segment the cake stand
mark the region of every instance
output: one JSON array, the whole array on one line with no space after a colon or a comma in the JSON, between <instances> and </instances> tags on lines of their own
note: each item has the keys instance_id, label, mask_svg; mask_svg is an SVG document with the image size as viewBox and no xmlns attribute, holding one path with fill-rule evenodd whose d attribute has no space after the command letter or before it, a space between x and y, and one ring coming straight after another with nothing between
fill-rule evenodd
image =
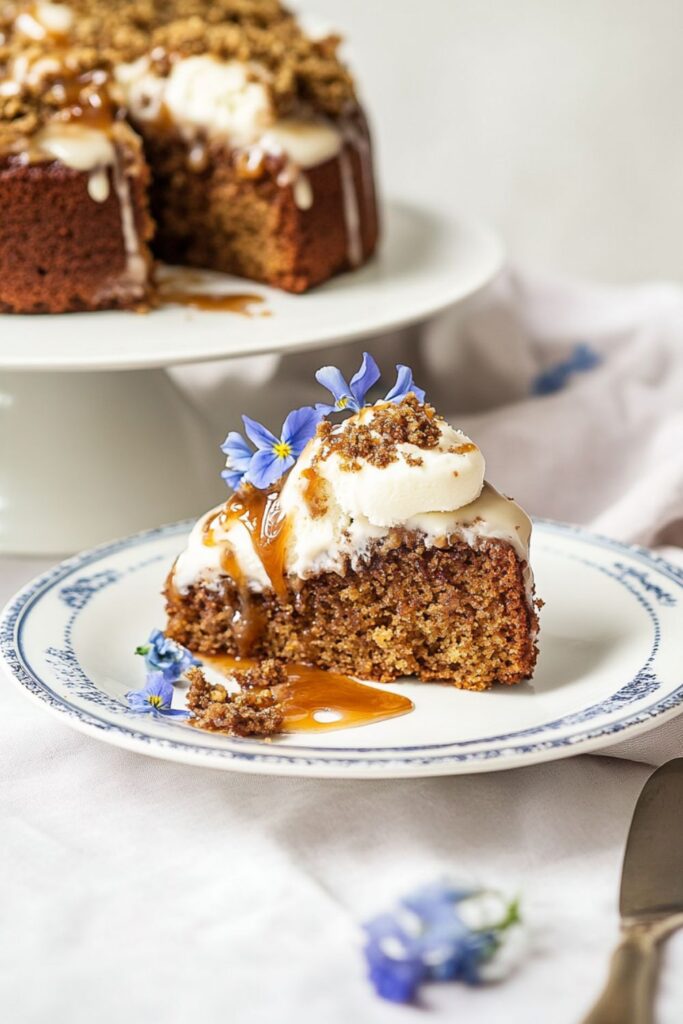
<instances>
[{"instance_id":1,"label":"cake stand","mask_svg":"<svg viewBox=\"0 0 683 1024\"><path fill-rule=\"evenodd\" d=\"M62 554L164 522L196 515L222 499L220 437L201 409L190 403L165 369L176 365L262 354L301 351L386 333L421 321L477 292L498 273L503 257L499 240L479 225L397 201L386 206L381 253L363 269L340 277L305 296L293 296L223 275L201 274L201 287L215 293L253 293L265 300L248 316L169 305L146 315L118 312L33 316L0 315L0 552Z\"/></svg>"}]
</instances>

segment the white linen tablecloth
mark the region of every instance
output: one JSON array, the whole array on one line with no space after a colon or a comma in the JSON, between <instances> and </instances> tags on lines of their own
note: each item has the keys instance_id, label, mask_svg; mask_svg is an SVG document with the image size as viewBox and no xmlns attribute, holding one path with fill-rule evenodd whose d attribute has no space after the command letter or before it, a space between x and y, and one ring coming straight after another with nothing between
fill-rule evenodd
<instances>
[{"instance_id":1,"label":"white linen tablecloth","mask_svg":"<svg viewBox=\"0 0 683 1024\"><path fill-rule=\"evenodd\" d=\"M471 1021L480 1024L524 1024L535 1019L567 1024L579 1021L601 986L618 927L617 896L622 851L634 803L653 765L683 753L683 718L608 752L505 773L397 782L313 781L230 774L170 764L118 750L78 734L28 701L3 680L0 697L0 1005L7 1022L64 1024L138 1022L314 1022ZM395 361L408 361L438 407L475 436L487 456L490 478L537 514L588 523L621 539L651 544L678 560L683 539L683 291L671 285L602 290L508 274L484 297L422 329L369 345L388 373ZM365 979L357 924L414 886L449 872L520 891L534 951L508 982L475 990L449 983L425 988L422 1009L398 1007L378 1001ZM306 379L319 360L295 356L173 371L178 381L228 430L227 409L244 409L275 427L286 410L310 397ZM668 944L658 1007L660 1024L679 1024L683 1013L683 937ZM48 562L0 559L0 602ZM355 347L324 356L349 370L357 363Z\"/></svg>"}]
</instances>

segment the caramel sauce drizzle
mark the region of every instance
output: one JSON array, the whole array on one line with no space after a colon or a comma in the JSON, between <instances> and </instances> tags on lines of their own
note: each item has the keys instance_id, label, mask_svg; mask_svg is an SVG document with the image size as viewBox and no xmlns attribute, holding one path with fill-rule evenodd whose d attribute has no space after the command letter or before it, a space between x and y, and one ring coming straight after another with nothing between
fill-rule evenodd
<instances>
[{"instance_id":1,"label":"caramel sauce drizzle","mask_svg":"<svg viewBox=\"0 0 683 1024\"><path fill-rule=\"evenodd\" d=\"M279 488L263 491L249 486L233 496L216 519L207 521L203 533L203 542L208 546L220 546L220 560L222 569L233 581L237 589L238 603L233 615L232 624L240 656L248 656L265 627L265 619L261 608L254 600L236 554L230 542L216 538L215 525L226 531L236 522L241 522L249 533L254 550L262 564L275 594L284 604L290 600L285 571L285 557L290 525L279 504Z\"/></svg>"},{"instance_id":2,"label":"caramel sauce drizzle","mask_svg":"<svg viewBox=\"0 0 683 1024\"><path fill-rule=\"evenodd\" d=\"M254 308L264 305L265 301L262 297L255 294L246 293L214 294L198 291L187 291L180 289L161 288L160 295L164 303L180 305L204 311L223 312L234 313L249 317L270 315L267 311L263 310L257 313Z\"/></svg>"},{"instance_id":3,"label":"caramel sauce drizzle","mask_svg":"<svg viewBox=\"0 0 683 1024\"><path fill-rule=\"evenodd\" d=\"M323 732L360 726L406 714L414 709L412 701L401 695L361 683L349 676L297 663L283 665L288 679L279 689L286 691L281 701L284 711L284 732ZM199 656L206 665L229 677L236 671L257 666L256 660L226 656Z\"/></svg>"},{"instance_id":4,"label":"caramel sauce drizzle","mask_svg":"<svg viewBox=\"0 0 683 1024\"><path fill-rule=\"evenodd\" d=\"M227 531L234 522L240 521L249 532L254 550L262 564L275 594L283 603L289 599L284 567L286 548L291 526L281 509L279 498L279 487L267 491L249 487L233 495L219 516L220 527ZM224 565L225 570L232 575L232 571Z\"/></svg>"},{"instance_id":5,"label":"caramel sauce drizzle","mask_svg":"<svg viewBox=\"0 0 683 1024\"><path fill-rule=\"evenodd\" d=\"M69 123L76 123L95 130L108 131L116 119L118 109L112 99L108 89L108 76L103 70L96 70L78 75L70 75L65 71L56 78L51 81L50 88L64 105L59 118Z\"/></svg>"},{"instance_id":6,"label":"caramel sauce drizzle","mask_svg":"<svg viewBox=\"0 0 683 1024\"><path fill-rule=\"evenodd\" d=\"M180 305L204 311L229 312L251 317L260 316L270 316L270 312L265 308L265 298L254 293L239 293L217 294L200 290L203 279L201 274L187 269L164 276L159 286L159 296L163 303Z\"/></svg>"}]
</instances>

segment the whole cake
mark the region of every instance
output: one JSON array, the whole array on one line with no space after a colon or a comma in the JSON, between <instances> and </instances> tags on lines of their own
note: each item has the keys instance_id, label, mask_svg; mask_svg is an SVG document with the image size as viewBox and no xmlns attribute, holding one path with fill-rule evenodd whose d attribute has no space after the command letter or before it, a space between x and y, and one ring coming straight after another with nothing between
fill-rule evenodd
<instances>
[{"instance_id":1,"label":"whole cake","mask_svg":"<svg viewBox=\"0 0 683 1024\"><path fill-rule=\"evenodd\" d=\"M378 233L370 138L350 75L337 56L337 37L310 38L278 0L69 0L65 3L0 0L0 312L57 312L119 307L144 308L153 299L152 254L166 261L227 272L300 293L339 272L359 266L374 252Z\"/></svg>"},{"instance_id":2,"label":"whole cake","mask_svg":"<svg viewBox=\"0 0 683 1024\"><path fill-rule=\"evenodd\" d=\"M291 412L279 438L248 417L243 417L249 441L233 431L222 446L228 457L224 477L236 490L228 502L200 519L166 581L167 635L199 655L222 655L303 663L365 679L388 681L401 676L447 681L466 689L483 690L495 682L513 684L532 676L536 658L537 619L529 560L530 520L520 507L484 481L484 459L476 444L434 412L407 367L398 367L397 382L383 399L367 405L364 398L380 377L378 367L366 353L361 368L348 384L336 368L326 367L316 375L333 394L333 402ZM338 423L337 414L350 413Z\"/></svg>"}]
</instances>

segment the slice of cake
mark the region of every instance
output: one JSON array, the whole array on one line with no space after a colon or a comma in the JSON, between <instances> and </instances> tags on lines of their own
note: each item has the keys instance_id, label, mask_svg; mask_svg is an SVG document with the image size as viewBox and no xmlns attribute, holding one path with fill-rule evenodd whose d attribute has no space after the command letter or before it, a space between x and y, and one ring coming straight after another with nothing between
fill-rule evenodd
<instances>
[{"instance_id":1,"label":"slice of cake","mask_svg":"<svg viewBox=\"0 0 683 1024\"><path fill-rule=\"evenodd\" d=\"M337 38L308 38L292 15L275 0L71 0L67 3L21 1L0 7L0 311L55 312L112 307L138 308L152 301L150 243L155 255L167 261L229 272L300 293L337 273L361 265L374 251L378 233L370 140L353 82L337 55Z\"/></svg>"},{"instance_id":2,"label":"slice of cake","mask_svg":"<svg viewBox=\"0 0 683 1024\"><path fill-rule=\"evenodd\" d=\"M333 404L290 413L279 439L245 416L246 431L256 451L238 434L228 435L226 480L237 488L231 499L199 520L167 580L168 635L198 654L264 658L308 664L370 680L388 681L401 676L448 681L465 689L483 690L495 682L512 684L532 676L536 658L537 619L528 551L532 524L520 507L484 481L484 458L475 443L436 414L413 383L410 371L400 366L397 383L383 400L366 406L365 395L380 374L368 355L348 386L339 371L327 367L317 375L334 393ZM333 422L339 411L353 413L341 422Z\"/></svg>"}]
</instances>

